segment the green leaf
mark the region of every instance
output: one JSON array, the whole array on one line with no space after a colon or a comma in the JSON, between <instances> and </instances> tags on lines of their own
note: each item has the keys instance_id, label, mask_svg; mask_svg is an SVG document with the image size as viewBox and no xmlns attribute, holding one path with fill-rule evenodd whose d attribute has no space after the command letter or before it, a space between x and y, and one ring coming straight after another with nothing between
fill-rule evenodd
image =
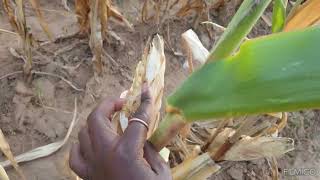
<instances>
[{"instance_id":1,"label":"green leaf","mask_svg":"<svg viewBox=\"0 0 320 180\"><path fill-rule=\"evenodd\" d=\"M287 0L274 0L273 10L272 25L272 32L274 33L282 31L283 28L285 24L286 18L286 12Z\"/></svg>"},{"instance_id":2,"label":"green leaf","mask_svg":"<svg viewBox=\"0 0 320 180\"><path fill-rule=\"evenodd\" d=\"M188 121L203 120L212 118L237 116L272 112L293 111L308 108L313 108L320 107L320 27L318 26L300 31L285 33L278 33L268 36L247 41L242 45L239 52L235 55L225 59L208 63L199 70L192 74L176 92L167 99L168 106L172 109L180 111Z\"/></svg>"},{"instance_id":3,"label":"green leaf","mask_svg":"<svg viewBox=\"0 0 320 180\"><path fill-rule=\"evenodd\" d=\"M207 61L212 61L217 59L221 59L229 56L238 49L242 41L249 33L255 24L271 1L272 0L244 0L240 7L229 24L227 28L219 40L217 44L211 52Z\"/></svg>"}]
</instances>

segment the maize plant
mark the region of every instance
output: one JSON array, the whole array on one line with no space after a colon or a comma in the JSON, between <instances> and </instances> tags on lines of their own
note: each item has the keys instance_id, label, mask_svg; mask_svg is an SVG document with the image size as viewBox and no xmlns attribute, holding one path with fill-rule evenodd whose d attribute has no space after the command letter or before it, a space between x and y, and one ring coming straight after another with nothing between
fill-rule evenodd
<instances>
[{"instance_id":1,"label":"maize plant","mask_svg":"<svg viewBox=\"0 0 320 180\"><path fill-rule=\"evenodd\" d=\"M197 16L201 15L203 13L207 13L210 9L214 9L219 7L223 4L225 0L150 0L144 0L144 1L141 13L141 19L144 23L150 19L155 19L156 23L159 24L161 16L163 16L168 12L169 12L173 11L174 13L169 15L171 15L181 17L187 16L193 12L195 12Z\"/></svg>"},{"instance_id":2,"label":"maize plant","mask_svg":"<svg viewBox=\"0 0 320 180\"><path fill-rule=\"evenodd\" d=\"M229 118L266 113L274 114L274 112L293 111L309 108L317 108L320 104L319 82L320 78L318 70L320 54L317 50L320 44L320 26L307 27L316 24L314 20L297 31L289 32L281 32L282 30L287 31L289 25L304 14L303 10L315 1L308 1L300 7L300 11L295 13L291 18L286 18L285 9L286 1L275 1L272 30L279 33L249 40L245 38L272 0L260 1L244 0L241 6L216 45L210 52L198 53L198 57L207 57L206 62L200 69L195 71L174 93L167 98L166 109L166 114L155 133L149 139L159 151L187 124L198 121L228 121L224 118ZM293 149L293 139L287 138L260 136L264 134L272 134L275 130L269 122L258 122L254 120L247 120L239 123L239 127L235 129L217 128L214 136L203 151L195 151L197 155L190 156L180 165L173 169L174 179L185 179L206 178L213 172L218 171L219 167L214 163L225 160L238 161L278 156ZM282 113L280 123L277 123L277 128L282 130L287 120L286 113ZM319 15L311 16L317 19Z\"/></svg>"},{"instance_id":3,"label":"maize plant","mask_svg":"<svg viewBox=\"0 0 320 180\"><path fill-rule=\"evenodd\" d=\"M9 21L14 30L18 32L19 35L21 40L25 63L23 69L26 81L30 82L31 78L32 62L32 44L33 40L32 35L28 30L25 16L24 7L24 5L22 0L3 0L3 4L5 11L8 15ZM44 20L42 13L40 10L39 4L37 0L30 0L30 4L31 4L36 14L40 24L42 28L49 38L50 39L52 39L52 36L47 24Z\"/></svg>"},{"instance_id":4,"label":"maize plant","mask_svg":"<svg viewBox=\"0 0 320 180\"><path fill-rule=\"evenodd\" d=\"M76 9L76 13L78 18L78 22L80 27L80 34L89 34L90 38L89 44L93 55L92 61L94 65L93 67L95 71L93 71L99 75L103 72L102 55L103 41L105 38L107 31L107 24L110 18L112 17L132 29L132 26L121 14L112 4L112 0L76 0L75 3Z\"/></svg>"}]
</instances>

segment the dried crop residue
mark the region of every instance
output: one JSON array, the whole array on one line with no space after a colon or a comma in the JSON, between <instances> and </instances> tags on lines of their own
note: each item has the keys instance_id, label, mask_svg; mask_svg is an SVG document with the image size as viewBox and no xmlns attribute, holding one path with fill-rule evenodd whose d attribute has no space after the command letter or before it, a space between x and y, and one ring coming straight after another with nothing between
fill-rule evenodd
<instances>
[{"instance_id":1,"label":"dried crop residue","mask_svg":"<svg viewBox=\"0 0 320 180\"><path fill-rule=\"evenodd\" d=\"M30 88L19 84L22 80L21 74L14 75L4 79L0 80L0 125L15 155L43 145L60 140L65 136L68 127L72 119L74 97L78 97L78 116L80 120L73 131L68 145L49 157L22 164L21 167L28 179L65 180L74 178L68 168L67 160L69 147L71 142L76 142L78 130L85 122L87 116L95 105L105 97L110 96L119 96L121 92L130 87L135 67L140 59L146 42L149 36L159 32L164 38L167 63L165 78L165 87L164 96L168 95L186 78L188 73L181 68L185 59L182 55L180 35L193 26L194 18L190 17L179 19L174 17L163 20L158 27L151 22L145 23L140 23L139 8L137 1L125 1L118 6L133 24L135 30L133 31L115 23L109 23L109 30L108 39L104 44L105 53L102 58L105 67L103 75L99 82L95 81L91 63L92 55L87 38L82 38L72 35L78 31L76 16L72 13L66 12L60 1L43 0L39 5L44 9L43 14L55 39L59 39L54 42L46 42L40 47L33 51L34 61L34 70L58 75L73 83L78 88L85 91L76 91L59 78L46 75L34 75ZM319 112L315 111L292 113L289 117L289 124L281 134L296 139L296 150L279 159L279 170L294 167L319 167L319 159L317 155L320 145L318 134L320 125L315 123L319 123ZM271 169L265 159L252 162L222 163L222 171L214 176L213 179L271 179ZM23 60L15 57L9 52L9 48L19 49L18 36L0 33L0 76L13 72L22 70ZM237 8L240 1L227 1L225 5L210 13L212 20L226 26ZM46 35L42 32L41 27L38 23L30 4L26 3L26 18L34 36L42 41L46 41ZM219 33L214 34L213 39L209 38L207 31L200 25L195 31L199 36L206 48L210 49L215 40L219 38ZM261 19L249 37L270 33L270 29ZM0 10L0 28L12 30L1 7ZM7 170L11 180L21 179L12 168ZM73 1L69 1L70 8Z\"/></svg>"}]
</instances>

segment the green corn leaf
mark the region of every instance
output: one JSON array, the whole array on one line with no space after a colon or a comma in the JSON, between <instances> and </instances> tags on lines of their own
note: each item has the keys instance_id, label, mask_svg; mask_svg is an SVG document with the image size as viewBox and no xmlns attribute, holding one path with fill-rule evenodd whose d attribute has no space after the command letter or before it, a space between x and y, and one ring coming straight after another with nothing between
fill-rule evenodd
<instances>
[{"instance_id":1,"label":"green corn leaf","mask_svg":"<svg viewBox=\"0 0 320 180\"><path fill-rule=\"evenodd\" d=\"M274 33L282 31L283 28L285 24L286 18L286 12L287 0L274 0L273 10L272 25L272 32Z\"/></svg>"},{"instance_id":2,"label":"green corn leaf","mask_svg":"<svg viewBox=\"0 0 320 180\"><path fill-rule=\"evenodd\" d=\"M238 49L242 41L249 33L254 25L260 17L264 11L271 1L272 0L244 0L231 21L215 47L212 50L209 56L210 58L206 61L212 61L217 59L221 59L227 57L231 54Z\"/></svg>"},{"instance_id":3,"label":"green corn leaf","mask_svg":"<svg viewBox=\"0 0 320 180\"><path fill-rule=\"evenodd\" d=\"M199 70L192 74L176 92L168 98L167 102L169 107L180 111L188 121L203 120L220 117L226 117L273 112L288 111L293 111L308 108L313 108L320 107L320 27L318 26L299 31L284 33L278 33L264 37L246 41L241 47L238 53L225 59L208 63Z\"/></svg>"}]
</instances>

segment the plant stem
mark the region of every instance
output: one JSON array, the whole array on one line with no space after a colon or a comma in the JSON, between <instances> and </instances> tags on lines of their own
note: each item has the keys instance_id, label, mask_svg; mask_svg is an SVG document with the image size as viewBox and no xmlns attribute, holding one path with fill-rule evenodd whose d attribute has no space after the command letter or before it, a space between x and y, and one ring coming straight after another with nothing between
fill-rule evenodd
<instances>
[{"instance_id":1,"label":"plant stem","mask_svg":"<svg viewBox=\"0 0 320 180\"><path fill-rule=\"evenodd\" d=\"M174 180L181 180L206 179L218 171L221 167L214 162L211 158L209 154L210 153L204 153L204 154L194 157L187 159L177 166L172 169L172 175Z\"/></svg>"},{"instance_id":2,"label":"plant stem","mask_svg":"<svg viewBox=\"0 0 320 180\"><path fill-rule=\"evenodd\" d=\"M159 151L168 144L173 137L177 135L180 129L184 127L187 123L184 120L182 116L178 114L168 113L167 113L157 129L154 133L149 139L149 141L153 144L157 151Z\"/></svg>"}]
</instances>

